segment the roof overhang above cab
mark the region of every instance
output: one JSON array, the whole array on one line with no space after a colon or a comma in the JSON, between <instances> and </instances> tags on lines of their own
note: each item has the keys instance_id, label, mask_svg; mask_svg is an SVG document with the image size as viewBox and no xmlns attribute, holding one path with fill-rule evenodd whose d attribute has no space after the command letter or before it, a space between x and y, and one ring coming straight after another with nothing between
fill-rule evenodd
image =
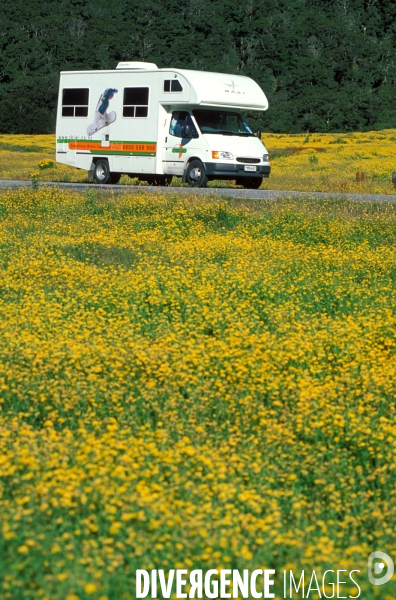
<instances>
[{"instance_id":1,"label":"roof overhang above cab","mask_svg":"<svg viewBox=\"0 0 396 600\"><path fill-rule=\"evenodd\" d=\"M264 111L268 109L268 101L263 91L256 82L249 78L244 76L200 71L178 70L174 70L184 76L190 84L192 89L191 92L190 104L212 107L224 107L242 110L251 110Z\"/></svg>"}]
</instances>

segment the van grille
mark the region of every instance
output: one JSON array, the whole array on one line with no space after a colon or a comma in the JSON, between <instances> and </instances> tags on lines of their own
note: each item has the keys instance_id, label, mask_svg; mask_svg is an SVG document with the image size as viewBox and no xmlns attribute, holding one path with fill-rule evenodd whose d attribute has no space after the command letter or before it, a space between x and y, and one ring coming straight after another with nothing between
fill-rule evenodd
<instances>
[{"instance_id":1,"label":"van grille","mask_svg":"<svg viewBox=\"0 0 396 600\"><path fill-rule=\"evenodd\" d=\"M257 158L238 157L237 156L236 160L241 163L245 163L252 164L260 163L260 159L258 158Z\"/></svg>"}]
</instances>

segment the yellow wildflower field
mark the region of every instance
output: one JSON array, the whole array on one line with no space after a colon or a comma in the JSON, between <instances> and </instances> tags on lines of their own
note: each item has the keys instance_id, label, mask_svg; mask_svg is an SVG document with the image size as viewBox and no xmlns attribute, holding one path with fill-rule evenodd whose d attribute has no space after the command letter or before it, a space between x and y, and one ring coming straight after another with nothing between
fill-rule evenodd
<instances>
[{"instance_id":1,"label":"yellow wildflower field","mask_svg":"<svg viewBox=\"0 0 396 600\"><path fill-rule=\"evenodd\" d=\"M277 597L282 597L282 569L315 570L319 578L326 569L361 570L355 577L366 598L391 598L386 586L374 589L367 583L367 556L379 548L395 556L396 438L395 238L396 210L394 206L290 199L258 204L174 196L108 195L44 189L8 191L0 195L1 266L0 325L0 549L1 599L95 600L135 598L135 569L275 568ZM357 586L343 587L340 595L356 596Z\"/></svg>"},{"instance_id":2,"label":"yellow wildflower field","mask_svg":"<svg viewBox=\"0 0 396 600\"><path fill-rule=\"evenodd\" d=\"M396 171L396 129L363 133L294 135L263 133L262 139L270 153L272 171L269 179L264 180L262 188L288 190L394 194L395 190L392 184L392 173ZM87 172L60 164L46 165L45 161L55 161L55 135L0 135L0 179L30 179L34 173L41 181L78 182L88 181ZM210 182L208 187L225 186L234 186L234 182ZM124 175L119 183L128 184L137 184L137 180L132 180ZM173 186L181 186L181 178L174 178Z\"/></svg>"}]
</instances>

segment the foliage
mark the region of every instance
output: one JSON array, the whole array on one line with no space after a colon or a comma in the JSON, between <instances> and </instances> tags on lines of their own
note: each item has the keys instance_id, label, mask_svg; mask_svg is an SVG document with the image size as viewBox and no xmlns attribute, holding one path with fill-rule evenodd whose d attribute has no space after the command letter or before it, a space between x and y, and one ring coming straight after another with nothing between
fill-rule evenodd
<instances>
[{"instance_id":1,"label":"foliage","mask_svg":"<svg viewBox=\"0 0 396 600\"><path fill-rule=\"evenodd\" d=\"M32 0L28 3L16 0L3 4L0 16L1 35L0 50L0 101L2 108L1 131L7 133L53 132L55 120L55 102L60 70L113 69L120 60L154 61L161 67L168 66L242 74L253 77L269 95L270 109L264 116L253 114L254 125L271 131L282 132L321 131L349 131L395 127L394 97L395 79L395 30L396 4L391 0L339 0L335 3L324 0L251 0L242 3L235 0L150 0L114 0L109 7L107 0L62 0L55 3L48 0Z\"/></svg>"},{"instance_id":2,"label":"foliage","mask_svg":"<svg viewBox=\"0 0 396 600\"><path fill-rule=\"evenodd\" d=\"M44 159L38 163L39 168L42 170L47 169L51 169L56 168L56 163L54 160L50 159Z\"/></svg>"},{"instance_id":3,"label":"foliage","mask_svg":"<svg viewBox=\"0 0 396 600\"><path fill-rule=\"evenodd\" d=\"M270 189L367 193L396 194L391 181L391 175L396 169L396 159L395 130L385 130L380 132L346 134L343 139L331 134L320 134L310 137L307 143L304 134L263 134L263 140L269 152L271 161L271 177L265 180L262 187ZM37 169L43 160L53 162L55 153L55 136L16 136L2 135L0 139L0 177L6 179L29 179L32 171ZM87 172L58 163L56 169L40 169L40 180L45 181L74 182L87 182ZM236 187L234 182L216 182L209 183L209 187ZM139 185L138 179L132 180L126 175L121 178L120 183L124 185ZM31 152L35 145L44 149L40 156ZM172 187L181 186L181 179L174 177ZM25 153L19 151L22 147L28 149ZM10 150L1 151L2 145Z\"/></svg>"},{"instance_id":4,"label":"foliage","mask_svg":"<svg viewBox=\"0 0 396 600\"><path fill-rule=\"evenodd\" d=\"M325 568L360 569L364 598L373 597L366 583L367 554L380 546L394 556L396 411L394 401L396 380L395 341L395 206L310 201L303 198L252 205L205 200L137 194L111 198L91 190L85 195L44 188L9 192L1 196L0 386L2 411L0 417L1 598L10 599L133 598L135 568L238 568L315 569L319 577ZM376 597L385 599L383 585Z\"/></svg>"},{"instance_id":5,"label":"foliage","mask_svg":"<svg viewBox=\"0 0 396 600\"><path fill-rule=\"evenodd\" d=\"M37 190L39 186L40 177L40 173L36 172L35 172L31 174L32 189Z\"/></svg>"},{"instance_id":6,"label":"foliage","mask_svg":"<svg viewBox=\"0 0 396 600\"><path fill-rule=\"evenodd\" d=\"M269 151L271 162L271 174L268 182L263 185L272 189L336 191L359 193L372 193L395 194L395 189L391 182L391 174L396 171L396 151L394 130L385 130L380 132L349 133L340 138L336 135L328 134L310 135L310 141L305 144L303 135L264 134L263 140ZM357 172L362 175L358 179Z\"/></svg>"}]
</instances>

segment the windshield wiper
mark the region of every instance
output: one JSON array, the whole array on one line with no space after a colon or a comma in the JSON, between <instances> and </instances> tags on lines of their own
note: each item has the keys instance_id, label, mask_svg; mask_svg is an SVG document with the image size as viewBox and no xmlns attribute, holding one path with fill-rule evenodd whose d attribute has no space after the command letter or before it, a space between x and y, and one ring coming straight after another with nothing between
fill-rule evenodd
<instances>
[{"instance_id":1,"label":"windshield wiper","mask_svg":"<svg viewBox=\"0 0 396 600\"><path fill-rule=\"evenodd\" d=\"M226 130L220 130L216 132L216 134L232 136L239 135L247 135L246 133L238 132L234 132Z\"/></svg>"},{"instance_id":2,"label":"windshield wiper","mask_svg":"<svg viewBox=\"0 0 396 600\"><path fill-rule=\"evenodd\" d=\"M246 132L233 132L225 130L209 131L200 130L205 134L223 135L230 136L243 136L247 137L252 136L254 135Z\"/></svg>"},{"instance_id":3,"label":"windshield wiper","mask_svg":"<svg viewBox=\"0 0 396 600\"><path fill-rule=\"evenodd\" d=\"M246 132L224 132L221 134L226 135L231 135L236 136L249 137L253 135Z\"/></svg>"}]
</instances>

